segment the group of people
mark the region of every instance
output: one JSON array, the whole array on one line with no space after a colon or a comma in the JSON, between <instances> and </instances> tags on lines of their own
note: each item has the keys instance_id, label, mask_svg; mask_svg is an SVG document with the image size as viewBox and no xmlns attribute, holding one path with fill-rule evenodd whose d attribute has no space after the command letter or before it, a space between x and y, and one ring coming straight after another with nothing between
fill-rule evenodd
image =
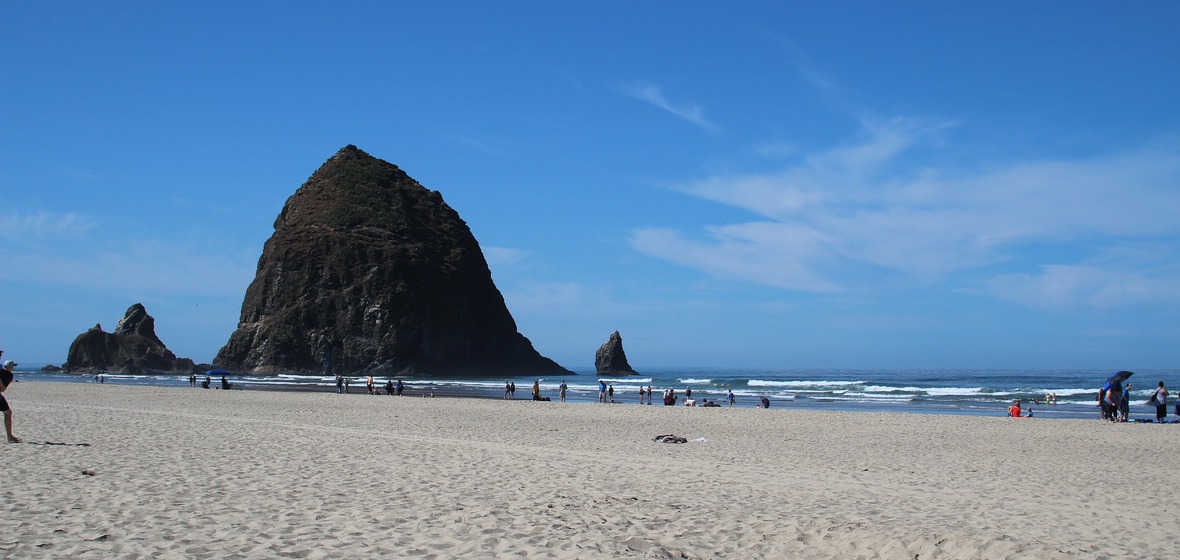
<instances>
[{"instance_id":1,"label":"group of people","mask_svg":"<svg viewBox=\"0 0 1180 560\"><path fill-rule=\"evenodd\" d=\"M1100 390L1097 397L1102 419L1114 422L1128 422L1130 393L1134 385L1127 383L1125 390L1120 382L1108 380L1107 384ZM1161 423L1165 422L1167 415L1167 400L1169 393L1163 381L1160 381L1149 400L1143 404L1155 407L1155 421ZM1176 414L1180 417L1180 399L1176 403Z\"/></svg>"},{"instance_id":2,"label":"group of people","mask_svg":"<svg viewBox=\"0 0 1180 560\"><path fill-rule=\"evenodd\" d=\"M226 375L222 375L220 381L221 389L228 390L232 388L233 384L228 379ZM200 384L201 388L207 389L211 388L212 380L210 376L206 375ZM190 375L189 379L190 387L197 387L197 377L195 373Z\"/></svg>"},{"instance_id":3,"label":"group of people","mask_svg":"<svg viewBox=\"0 0 1180 560\"><path fill-rule=\"evenodd\" d=\"M615 403L615 392L613 384L609 384L600 378L599 382L598 403ZM692 396L692 388L687 386L684 390L684 406L694 406L721 407L715 400L703 399L699 404ZM654 400L654 390L651 385L644 386L640 385L638 389L639 404L653 405ZM668 388L663 391L662 401L665 406L675 406L681 401L674 388ZM736 402L736 397L731 389L729 390L724 400L731 408ZM565 402L566 385L563 379L561 386L561 401Z\"/></svg>"},{"instance_id":4,"label":"group of people","mask_svg":"<svg viewBox=\"0 0 1180 560\"><path fill-rule=\"evenodd\" d=\"M400 378L395 382L389 378L383 387L387 395L394 395L399 396L403 395L405 386ZM337 375L335 379L336 390L337 394L349 393L350 382L348 377L341 375ZM370 395L381 395L381 388L377 385L373 376L369 376L366 380L366 393Z\"/></svg>"}]
</instances>

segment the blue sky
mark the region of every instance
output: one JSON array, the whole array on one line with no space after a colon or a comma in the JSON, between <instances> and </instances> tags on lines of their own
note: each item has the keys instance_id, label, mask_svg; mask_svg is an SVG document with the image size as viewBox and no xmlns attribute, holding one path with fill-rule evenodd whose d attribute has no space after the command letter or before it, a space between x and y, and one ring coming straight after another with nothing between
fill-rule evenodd
<instances>
[{"instance_id":1,"label":"blue sky","mask_svg":"<svg viewBox=\"0 0 1180 560\"><path fill-rule=\"evenodd\" d=\"M595 349L618 329L633 365L795 368L1003 368L1172 369L1180 367L1180 102L1180 5L1173 2L251 2L0 2L0 347L16 361L61 363L73 338L97 322L110 331L128 306L141 301L156 319L158 336L178 355L209 362L236 326L242 298L281 205L320 164L347 143L398 165L453 206L473 229L520 330L544 354L571 368L592 367Z\"/></svg>"}]
</instances>

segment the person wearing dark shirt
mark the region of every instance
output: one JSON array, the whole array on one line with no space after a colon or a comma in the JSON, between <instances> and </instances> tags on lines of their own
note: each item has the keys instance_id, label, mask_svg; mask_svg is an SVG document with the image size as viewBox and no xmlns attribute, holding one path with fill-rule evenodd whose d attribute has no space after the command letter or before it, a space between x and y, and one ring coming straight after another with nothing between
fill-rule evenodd
<instances>
[{"instance_id":1,"label":"person wearing dark shirt","mask_svg":"<svg viewBox=\"0 0 1180 560\"><path fill-rule=\"evenodd\" d=\"M20 443L24 441L14 435L12 429L12 411L8 403L3 394L14 381L14 375L13 370L17 364L10 359L4 363L3 368L0 372L0 410L2 410L4 418L4 423L7 436L7 441L11 443Z\"/></svg>"}]
</instances>

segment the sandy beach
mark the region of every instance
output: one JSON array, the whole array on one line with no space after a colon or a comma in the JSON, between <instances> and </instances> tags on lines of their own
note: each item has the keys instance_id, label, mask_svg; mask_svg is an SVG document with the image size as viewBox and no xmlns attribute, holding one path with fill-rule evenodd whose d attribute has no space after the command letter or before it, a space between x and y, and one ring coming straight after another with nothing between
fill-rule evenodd
<instances>
[{"instance_id":1,"label":"sandy beach","mask_svg":"<svg viewBox=\"0 0 1180 560\"><path fill-rule=\"evenodd\" d=\"M1180 517L1170 495L1180 481L1180 426L969 416L546 403L481 399L419 398L296 392L236 391L28 382L14 384L6 394L15 414L15 431L26 443L3 446L5 518L0 555L13 558L500 558L1166 558L1180 552ZM652 443L658 434L675 434L695 441L679 445Z\"/></svg>"}]
</instances>

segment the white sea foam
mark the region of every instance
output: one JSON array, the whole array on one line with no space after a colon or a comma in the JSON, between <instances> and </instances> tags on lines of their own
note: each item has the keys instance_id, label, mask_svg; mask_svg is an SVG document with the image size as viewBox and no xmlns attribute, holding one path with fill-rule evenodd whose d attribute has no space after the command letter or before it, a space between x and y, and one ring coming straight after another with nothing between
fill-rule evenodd
<instances>
[{"instance_id":1,"label":"white sea foam","mask_svg":"<svg viewBox=\"0 0 1180 560\"><path fill-rule=\"evenodd\" d=\"M643 379L629 378L608 378L604 377L599 379L609 384L619 384L648 383L652 382L650 378Z\"/></svg>"},{"instance_id":2,"label":"white sea foam","mask_svg":"<svg viewBox=\"0 0 1180 560\"><path fill-rule=\"evenodd\" d=\"M752 379L748 381L747 385L753 387L843 387L859 385L863 385L864 381L777 381Z\"/></svg>"}]
</instances>

